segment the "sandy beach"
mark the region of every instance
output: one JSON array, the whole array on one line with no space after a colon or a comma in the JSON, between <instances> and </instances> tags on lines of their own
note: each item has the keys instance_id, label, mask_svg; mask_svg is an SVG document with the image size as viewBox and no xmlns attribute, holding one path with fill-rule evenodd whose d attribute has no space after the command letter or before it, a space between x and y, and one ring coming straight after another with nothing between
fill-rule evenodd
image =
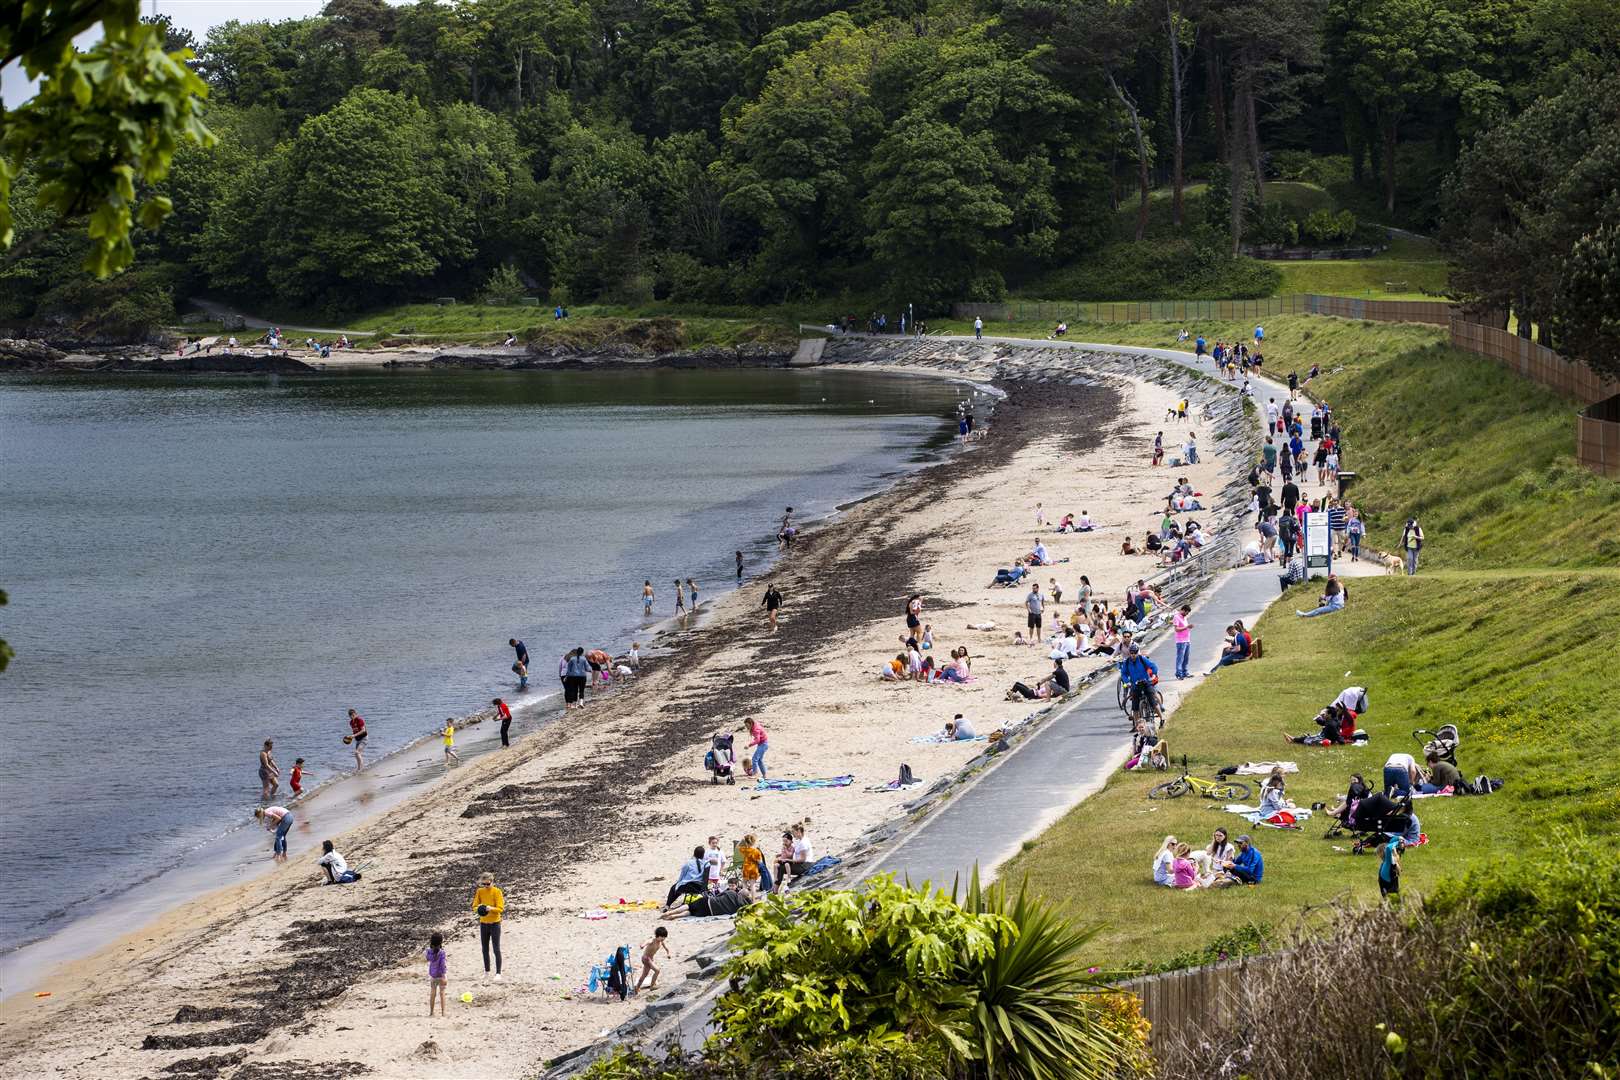
<instances>
[{"instance_id":1,"label":"sandy beach","mask_svg":"<svg viewBox=\"0 0 1620 1080\"><path fill-rule=\"evenodd\" d=\"M893 779L904 762L925 782L947 775L984 750L984 743L915 744L960 711L983 733L1028 716L1032 704L1004 701L1008 686L1049 672L1045 649L1014 646L1026 589L987 589L993 574L1042 538L1059 564L1035 571L1044 593L1055 578L1071 601L1085 573L1100 596L1117 604L1128 584L1158 568L1149 558L1119 555L1120 542L1156 527L1170 483L1184 474L1200 492L1221 491L1239 468L1204 424L1163 420L1182 392L1129 374L1126 364L1081 384L1017 379L988 351L949 374L991 380L1006 394L982 440L802 537L773 576L785 599L778 631L765 627L761 579L707 606L697 625L669 635L640 677L512 746L461 767L433 789L333 840L365 879L347 887L317 888L320 836L294 831L291 861L268 871L254 881L201 898L46 978L37 989L0 1002L0 1054L15 1077L252 1076L494 1077L532 1073L544 1059L590 1041L641 1007L577 993L590 967L622 944L638 950L657 924L654 911L600 914L604 902L662 899L683 860L712 833L729 843L752 831L769 857L788 823L806 820L817 855L838 854L871 827L899 816L906 794L869 789ZM774 778L856 777L849 787L757 793L748 779L714 787L701 765L711 732L738 729L752 715L770 731L769 771ZM878 666L896 653L909 593L922 593L938 657L960 644L972 650L974 681L964 686L880 682ZM470 904L479 873L489 870L506 892L503 981L485 983ZM687 958L718 946L731 927L725 919L668 923L675 962L665 964L659 995L693 970ZM431 931L447 935L451 1018L426 1018L423 947ZM1189 429L1198 432L1202 464L1170 470L1149 465L1154 432L1164 430L1168 461ZM1063 513L1084 511L1102 525L1093 534L1057 535L1052 527ZM566 643L532 646L541 679ZM474 742L498 737L488 724L464 732Z\"/></svg>"}]
</instances>

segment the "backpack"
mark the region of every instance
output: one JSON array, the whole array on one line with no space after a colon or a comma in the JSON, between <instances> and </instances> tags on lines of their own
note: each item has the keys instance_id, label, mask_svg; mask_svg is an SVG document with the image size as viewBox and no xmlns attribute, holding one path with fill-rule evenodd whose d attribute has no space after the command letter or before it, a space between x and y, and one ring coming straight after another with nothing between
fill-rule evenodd
<instances>
[{"instance_id":1,"label":"backpack","mask_svg":"<svg viewBox=\"0 0 1620 1080\"><path fill-rule=\"evenodd\" d=\"M898 783L901 786L907 786L915 782L912 771L908 764L902 763L899 770Z\"/></svg>"}]
</instances>

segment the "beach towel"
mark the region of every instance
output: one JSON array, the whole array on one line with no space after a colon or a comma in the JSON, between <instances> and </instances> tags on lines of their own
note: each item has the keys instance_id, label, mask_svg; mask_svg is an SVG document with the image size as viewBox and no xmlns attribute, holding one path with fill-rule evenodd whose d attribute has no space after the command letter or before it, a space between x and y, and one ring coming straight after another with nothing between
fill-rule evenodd
<instances>
[{"instance_id":1,"label":"beach towel","mask_svg":"<svg viewBox=\"0 0 1620 1080\"><path fill-rule=\"evenodd\" d=\"M608 911L622 911L659 910L662 905L655 900L642 900L628 901L621 898L614 902L604 902L598 906Z\"/></svg>"},{"instance_id":2,"label":"beach towel","mask_svg":"<svg viewBox=\"0 0 1620 1080\"><path fill-rule=\"evenodd\" d=\"M804 874L792 879L792 884L795 888L804 880L840 864L843 859L833 856L823 856L814 863Z\"/></svg>"},{"instance_id":3,"label":"beach towel","mask_svg":"<svg viewBox=\"0 0 1620 1080\"><path fill-rule=\"evenodd\" d=\"M1294 761L1264 761L1262 762L1248 762L1238 767L1235 771L1235 775L1269 775L1275 767L1281 767L1282 773L1297 773L1300 769Z\"/></svg>"},{"instance_id":4,"label":"beach towel","mask_svg":"<svg viewBox=\"0 0 1620 1080\"><path fill-rule=\"evenodd\" d=\"M785 791L847 787L855 781L853 775L842 775L829 778L799 779L768 779L759 781L754 787L754 791Z\"/></svg>"},{"instance_id":5,"label":"beach towel","mask_svg":"<svg viewBox=\"0 0 1620 1080\"><path fill-rule=\"evenodd\" d=\"M957 739L953 737L947 736L940 732L935 732L929 734L912 737L911 742L922 744L947 744L955 742L963 742L986 741L987 736L974 736L968 739Z\"/></svg>"},{"instance_id":6,"label":"beach towel","mask_svg":"<svg viewBox=\"0 0 1620 1080\"><path fill-rule=\"evenodd\" d=\"M1229 804L1222 807L1224 811L1242 816L1252 824L1277 828L1297 828L1297 822L1310 818L1314 812L1308 808L1293 807L1262 821L1258 806L1249 806L1241 804ZM1291 821L1280 820L1284 815L1291 817Z\"/></svg>"},{"instance_id":7,"label":"beach towel","mask_svg":"<svg viewBox=\"0 0 1620 1080\"><path fill-rule=\"evenodd\" d=\"M923 781L919 779L914 779L908 783L903 783L897 779L884 784L867 786L864 790L869 792L880 793L905 790L922 785Z\"/></svg>"}]
</instances>

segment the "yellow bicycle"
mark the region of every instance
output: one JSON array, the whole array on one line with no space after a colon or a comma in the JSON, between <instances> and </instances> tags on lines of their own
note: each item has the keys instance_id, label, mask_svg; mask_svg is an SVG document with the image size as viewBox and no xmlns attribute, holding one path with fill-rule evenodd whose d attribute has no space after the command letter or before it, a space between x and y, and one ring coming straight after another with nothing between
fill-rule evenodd
<instances>
[{"instance_id":1,"label":"yellow bicycle","mask_svg":"<svg viewBox=\"0 0 1620 1080\"><path fill-rule=\"evenodd\" d=\"M1195 792L1204 797L1225 802L1244 802L1251 796L1252 790L1248 784L1224 779L1213 781L1190 775L1185 755L1182 761L1182 774L1178 778L1157 785L1148 791L1147 798L1155 800L1177 798L1189 792Z\"/></svg>"}]
</instances>

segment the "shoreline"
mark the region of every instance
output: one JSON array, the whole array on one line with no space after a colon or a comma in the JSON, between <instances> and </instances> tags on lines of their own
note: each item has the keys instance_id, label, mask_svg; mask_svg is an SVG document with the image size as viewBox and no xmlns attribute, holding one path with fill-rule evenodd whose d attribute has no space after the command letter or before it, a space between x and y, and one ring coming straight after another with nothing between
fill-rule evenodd
<instances>
[{"instance_id":1,"label":"shoreline","mask_svg":"<svg viewBox=\"0 0 1620 1080\"><path fill-rule=\"evenodd\" d=\"M973 744L914 748L907 733L938 730L940 713L967 700L986 726L1024 716L1029 706L996 702L1001 687L1042 657L957 630L962 606L1008 608L998 616L1010 629L1017 591L983 592L983 579L1034 529L1008 479L1072 469L1073 454L1088 455L1092 505L1099 507L1127 475L1148 480L1140 436L1119 429L1153 424L1171 392L1150 382L1074 389L1013 381L1007 413L998 410L990 438L945 462L914 472L803 539L775 573L788 597L780 637L762 640L745 590L715 600L707 626L677 632L665 675L647 679L586 710L588 729L553 747L542 737L458 770L431 790L340 838L350 860L377 862L360 887L301 889L308 855L260 880L208 897L202 927L179 913L76 966L97 986L91 1003L8 999L0 1035L11 1056L109 1075L160 1064L130 1045L135 1038L153 1051L246 1045L255 1056L313 1055L328 1067L344 1060L341 1018L381 1007L395 1036L376 1045L390 1075L431 1075L466 1059L449 1047L450 1065L394 1054L414 1041L389 1018L415 981L409 927L443 926L481 864L496 862L511 903L507 949L515 970L534 967L532 938L545 938L546 961L568 974L479 992L494 1005L463 1010L455 1024L484 1029L507 1001L532 1009L539 1027L479 1064L479 1072L510 1071L583 1041L584 1028L623 1011L559 998L601 948L602 928L628 938L647 931L641 915L577 920L597 900L663 894L648 872L666 877L701 833L735 834L739 814L767 839L761 815L811 814L818 849L837 852L902 812L893 796L858 799L847 789L747 796L744 784L711 792L699 765L707 731L754 712L783 740L772 751L773 771L795 776L855 770L862 784L882 781L904 759L930 782L975 757ZM898 607L913 586L934 599L940 649L964 640L978 651L977 685L941 688L877 683L874 666L898 627ZM1119 595L1118 569L1106 572L1109 533L1053 542L1057 551L1075 544L1104 595ZM292 970L317 972L272 1017L264 986L286 986ZM454 932L455 977L475 966L464 932ZM707 946L700 929L679 923L681 957ZM1210 446L1202 469L1211 480L1227 472ZM179 999L215 1018L205 1031L193 1011L173 1012ZM604 782L623 792L605 804L590 799ZM74 1054L80 1044L106 1053L97 1066ZM328 963L355 974L356 982L324 977ZM168 962L176 937L186 940L183 963ZM1055 568L1071 591L1081 567ZM449 860L434 882L428 859ZM1122 418L1118 394L1137 399ZM570 796L566 813L557 814L556 795ZM727 797L721 819L713 806L715 794ZM757 678L767 659L774 679ZM637 851L619 851L634 835Z\"/></svg>"},{"instance_id":2,"label":"shoreline","mask_svg":"<svg viewBox=\"0 0 1620 1080\"><path fill-rule=\"evenodd\" d=\"M35 923L29 936L0 950L0 1002L35 988L61 965L81 960L113 944L128 931L126 910L137 912L142 924L161 921L170 911L217 890L250 883L275 872L261 861L261 830L251 820L231 824L138 880L81 899L91 910L63 926ZM336 832L361 828L410 799L430 794L444 777L439 768L438 737L430 731L369 760L363 773L349 769L327 776L294 800L286 791L273 800L291 808L301 823ZM707 590L699 616L683 623L676 615L661 615L646 623L629 616L607 651L622 655L633 639L642 642L643 660L661 661L679 635L702 629L718 601L772 572L782 557L763 536L754 545L767 551L767 562L753 568L741 583L725 577ZM962 448L955 439L904 460L874 484L859 485L852 496L800 520L801 528L822 528L850 510L884 494L916 472L953 458ZM526 696L504 691L514 716L513 743L539 735L563 716L561 689L554 689L545 671L537 671ZM455 716L460 753L471 762L490 752L485 736L499 725L484 726L494 714L488 707ZM931 372L905 372L907 376L939 379L971 386L973 381Z\"/></svg>"}]
</instances>

